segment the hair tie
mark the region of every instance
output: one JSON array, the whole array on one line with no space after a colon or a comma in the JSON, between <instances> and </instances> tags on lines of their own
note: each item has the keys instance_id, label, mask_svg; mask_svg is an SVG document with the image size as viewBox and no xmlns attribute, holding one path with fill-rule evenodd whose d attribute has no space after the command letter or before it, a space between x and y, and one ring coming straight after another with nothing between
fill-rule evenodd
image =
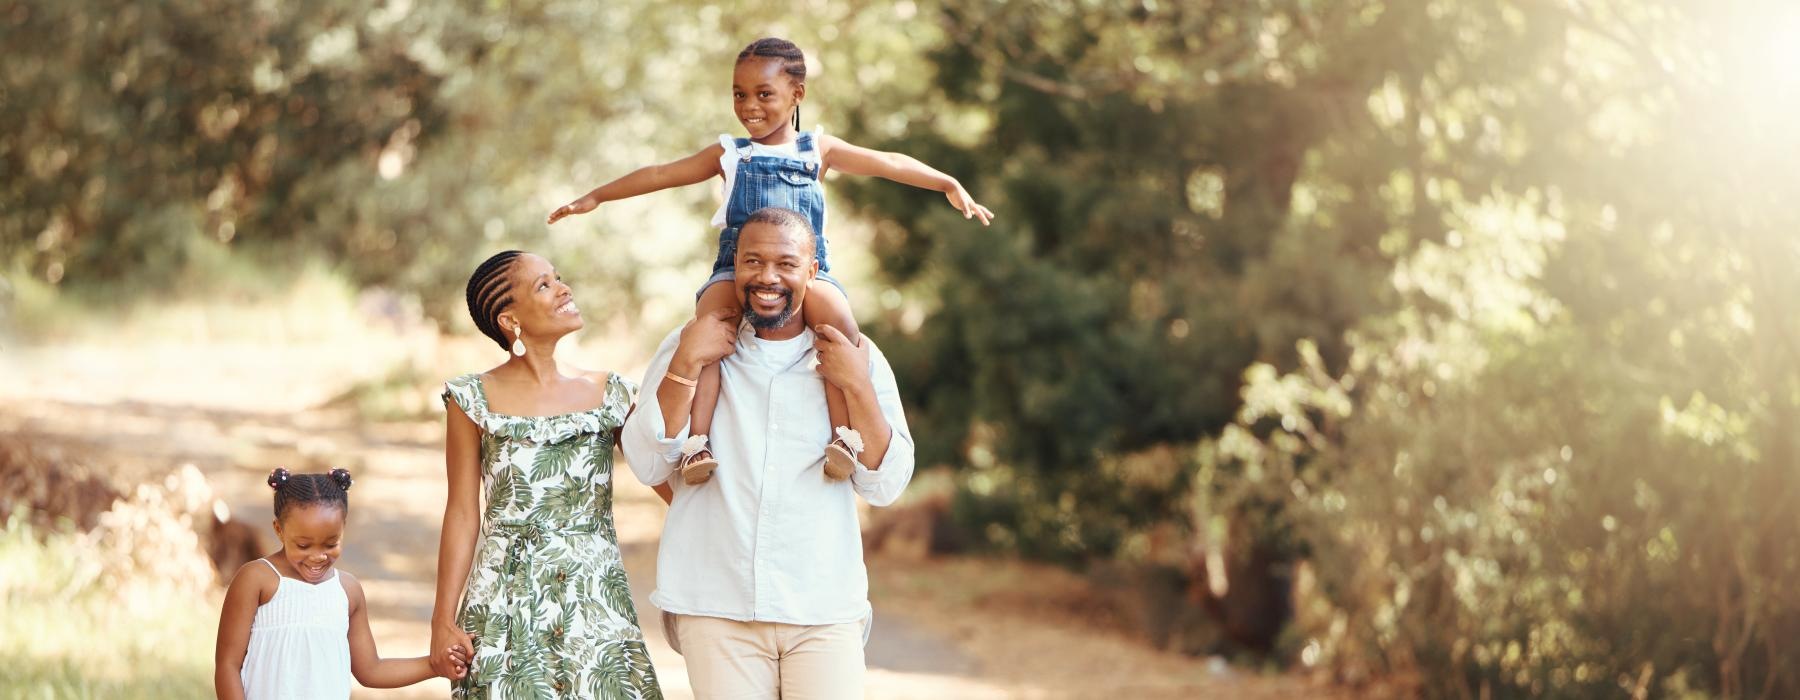
<instances>
[{"instance_id":1,"label":"hair tie","mask_svg":"<svg viewBox=\"0 0 1800 700\"><path fill-rule=\"evenodd\" d=\"M291 473L283 467L278 467L270 472L266 482L271 489L278 489L289 480Z\"/></svg>"},{"instance_id":2,"label":"hair tie","mask_svg":"<svg viewBox=\"0 0 1800 700\"><path fill-rule=\"evenodd\" d=\"M329 475L333 481L339 485L341 490L348 491L352 485L353 481L351 474L347 469L341 468L334 468L329 471Z\"/></svg>"}]
</instances>

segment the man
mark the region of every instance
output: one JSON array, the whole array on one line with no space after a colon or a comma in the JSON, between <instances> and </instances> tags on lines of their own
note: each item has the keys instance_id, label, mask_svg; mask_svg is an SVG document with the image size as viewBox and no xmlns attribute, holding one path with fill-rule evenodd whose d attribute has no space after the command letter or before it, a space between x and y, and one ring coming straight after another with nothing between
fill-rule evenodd
<instances>
[{"instance_id":1,"label":"man","mask_svg":"<svg viewBox=\"0 0 1800 700\"><path fill-rule=\"evenodd\" d=\"M864 669L863 647L871 615L854 493L876 506L891 505L912 477L914 450L890 366L872 342L851 343L834 328L807 329L800 318L808 284L817 276L813 234L806 218L786 209L766 208L753 213L739 232L734 285L744 313L741 327L724 316L696 319L665 339L649 366L636 409L624 425L621 444L634 472L645 484L673 486L673 497L659 550L657 588L650 601L663 610L670 641L684 656L697 697L861 698ZM712 451L720 464L711 481L691 486L671 478L686 439L696 379L702 366L718 361L723 389L712 425ZM822 377L845 391L850 410L850 427L861 433L864 444L848 481L830 481L823 476L824 449L831 436Z\"/></svg>"}]
</instances>

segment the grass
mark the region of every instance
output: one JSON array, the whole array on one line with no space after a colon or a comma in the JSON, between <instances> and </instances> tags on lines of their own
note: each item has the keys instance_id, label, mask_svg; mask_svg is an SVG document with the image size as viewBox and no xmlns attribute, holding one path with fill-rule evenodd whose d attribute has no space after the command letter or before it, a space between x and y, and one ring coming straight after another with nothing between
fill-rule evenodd
<instances>
[{"instance_id":1,"label":"grass","mask_svg":"<svg viewBox=\"0 0 1800 700\"><path fill-rule=\"evenodd\" d=\"M16 512L0 535L0 641L0 698L190 698L211 696L212 647L216 630L218 604L209 581L160 580L142 576L111 582L103 572L100 552L82 534L37 530Z\"/></svg>"},{"instance_id":2,"label":"grass","mask_svg":"<svg viewBox=\"0 0 1800 700\"><path fill-rule=\"evenodd\" d=\"M191 274L192 280L169 288L119 282L72 290L55 287L29 275L15 273L7 276L8 303L0 306L0 325L33 344L102 342L124 344L165 343L225 343L251 341L300 342L337 339L363 329L345 320L359 320L357 291L343 277L317 262L299 261L292 270L269 270L244 259L230 258Z\"/></svg>"},{"instance_id":3,"label":"grass","mask_svg":"<svg viewBox=\"0 0 1800 700\"><path fill-rule=\"evenodd\" d=\"M439 395L446 370L429 373L417 363L401 363L393 366L384 374L356 382L327 402L326 406L351 408L363 419L379 422L434 419L442 410Z\"/></svg>"}]
</instances>

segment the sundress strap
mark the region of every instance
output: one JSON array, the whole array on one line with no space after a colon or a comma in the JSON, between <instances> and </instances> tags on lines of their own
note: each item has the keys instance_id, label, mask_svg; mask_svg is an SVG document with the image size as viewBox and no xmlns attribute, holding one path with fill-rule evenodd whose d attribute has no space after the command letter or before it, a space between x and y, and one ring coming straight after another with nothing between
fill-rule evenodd
<instances>
[{"instance_id":1,"label":"sundress strap","mask_svg":"<svg viewBox=\"0 0 1800 700\"><path fill-rule=\"evenodd\" d=\"M809 153L815 150L815 133L810 131L799 132L795 143L798 151L804 153ZM747 159L746 150L751 148L752 140L744 136L731 139L735 151L743 158Z\"/></svg>"}]
</instances>

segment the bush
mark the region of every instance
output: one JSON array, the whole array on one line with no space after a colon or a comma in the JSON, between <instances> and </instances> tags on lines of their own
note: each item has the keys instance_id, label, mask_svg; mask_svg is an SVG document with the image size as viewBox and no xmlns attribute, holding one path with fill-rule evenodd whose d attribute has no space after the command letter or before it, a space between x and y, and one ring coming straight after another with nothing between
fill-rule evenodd
<instances>
[{"instance_id":1,"label":"bush","mask_svg":"<svg viewBox=\"0 0 1800 700\"><path fill-rule=\"evenodd\" d=\"M35 527L29 510L14 511L0 535L0 622L0 655L9 660L0 673L0 687L6 697L57 698L187 698L209 696L212 691L212 652L219 602L212 565L201 549L188 517L197 473L182 472L162 487L144 486L130 499L119 501L99 518L99 526L85 533Z\"/></svg>"}]
</instances>

